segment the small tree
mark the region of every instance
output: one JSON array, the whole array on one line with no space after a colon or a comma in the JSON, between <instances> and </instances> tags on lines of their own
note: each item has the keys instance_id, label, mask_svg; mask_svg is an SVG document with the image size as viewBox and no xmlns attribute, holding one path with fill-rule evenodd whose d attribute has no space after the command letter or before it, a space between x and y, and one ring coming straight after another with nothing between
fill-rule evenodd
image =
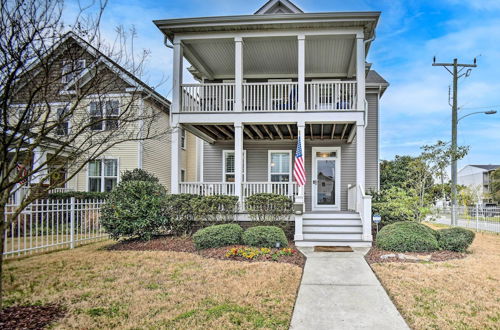
<instances>
[{"instance_id":1,"label":"small tree","mask_svg":"<svg viewBox=\"0 0 500 330\"><path fill-rule=\"evenodd\" d=\"M500 168L497 168L497 169L491 172L490 173L490 196L496 203L500 203Z\"/></svg>"}]
</instances>

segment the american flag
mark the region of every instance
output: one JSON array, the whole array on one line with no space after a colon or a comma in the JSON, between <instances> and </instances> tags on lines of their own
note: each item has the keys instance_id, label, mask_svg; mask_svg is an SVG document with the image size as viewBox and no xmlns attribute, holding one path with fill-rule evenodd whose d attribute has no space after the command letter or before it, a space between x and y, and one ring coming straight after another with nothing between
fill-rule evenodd
<instances>
[{"instance_id":1,"label":"american flag","mask_svg":"<svg viewBox=\"0 0 500 330\"><path fill-rule=\"evenodd\" d=\"M297 144L293 174L295 180L298 184L299 187L305 186L306 182L306 174L304 165L304 161L302 152L301 141L299 137Z\"/></svg>"}]
</instances>

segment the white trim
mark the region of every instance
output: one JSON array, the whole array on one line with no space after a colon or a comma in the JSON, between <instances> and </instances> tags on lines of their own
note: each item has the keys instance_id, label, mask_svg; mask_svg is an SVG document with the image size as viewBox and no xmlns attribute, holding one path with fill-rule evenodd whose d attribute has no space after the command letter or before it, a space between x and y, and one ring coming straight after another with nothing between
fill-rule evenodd
<instances>
[{"instance_id":1,"label":"white trim","mask_svg":"<svg viewBox=\"0 0 500 330\"><path fill-rule=\"evenodd\" d=\"M253 32L254 31L240 32L220 32L207 34L205 33L179 33L175 35L175 40L181 41L186 40L215 39L226 39L236 37L246 38L255 37L284 37L297 36L301 34L307 36L339 35L360 36L364 35L363 28L339 28L335 27L329 29L305 30L300 28L283 30L279 31L269 30ZM242 22L232 24L235 25L243 25ZM267 24L262 21L257 24ZM294 23L292 20L292 22L288 21L287 23ZM368 20L372 22L374 20ZM324 21L319 23L325 23Z\"/></svg>"},{"instance_id":2,"label":"white trim","mask_svg":"<svg viewBox=\"0 0 500 330\"><path fill-rule=\"evenodd\" d=\"M184 128L180 128L180 146L182 150L186 150L187 146L187 137L186 130Z\"/></svg>"},{"instance_id":3,"label":"white trim","mask_svg":"<svg viewBox=\"0 0 500 330\"><path fill-rule=\"evenodd\" d=\"M293 173L292 166L292 150L268 150L268 182L271 182L271 154L274 153L288 153L289 155L289 171L288 176L289 174L289 180L286 182L292 182L292 171ZM284 172L282 173L273 173L276 175L285 174Z\"/></svg>"},{"instance_id":4,"label":"white trim","mask_svg":"<svg viewBox=\"0 0 500 330\"><path fill-rule=\"evenodd\" d=\"M227 182L226 179L226 169L226 154L229 153L235 153L235 149L225 149L223 150L222 161L222 182ZM243 176L243 181L246 182L247 170L247 163L246 150L243 150L243 157L244 159L243 164L244 162L243 171L244 171ZM236 173L234 173L235 177L236 179Z\"/></svg>"},{"instance_id":5,"label":"white trim","mask_svg":"<svg viewBox=\"0 0 500 330\"><path fill-rule=\"evenodd\" d=\"M91 132L92 131L107 131L107 108L106 103L109 102L118 102L118 113L115 117L120 118L121 112L121 100L117 98L108 98L107 96L101 101L92 101L88 103L87 108L87 113L90 118L91 112L91 104L94 103L98 103L104 106L101 108L102 120L101 122L102 126L100 130L90 127ZM115 128L119 130L120 122L118 118L118 127Z\"/></svg>"},{"instance_id":6,"label":"white trim","mask_svg":"<svg viewBox=\"0 0 500 330\"><path fill-rule=\"evenodd\" d=\"M185 168L181 168L180 171L180 176L179 181L180 183L187 182L186 179L186 175L187 173ZM183 181L182 174L184 171L184 179Z\"/></svg>"},{"instance_id":7,"label":"white trim","mask_svg":"<svg viewBox=\"0 0 500 330\"><path fill-rule=\"evenodd\" d=\"M341 147L312 147L312 160L311 183L310 181L311 189L311 207L312 211L325 210L340 210L341 206ZM336 152L336 157L326 157L326 159L330 159L335 160L335 206L317 206L317 189L315 189L315 185L313 182L317 177L317 161L316 152Z\"/></svg>"}]
</instances>

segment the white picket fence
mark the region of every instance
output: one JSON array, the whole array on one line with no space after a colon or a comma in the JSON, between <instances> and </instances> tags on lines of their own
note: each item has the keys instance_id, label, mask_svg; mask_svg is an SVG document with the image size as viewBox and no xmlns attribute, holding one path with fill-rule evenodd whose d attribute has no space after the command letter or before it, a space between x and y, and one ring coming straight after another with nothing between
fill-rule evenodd
<instances>
[{"instance_id":1,"label":"white picket fence","mask_svg":"<svg viewBox=\"0 0 500 330\"><path fill-rule=\"evenodd\" d=\"M13 218L18 205L14 204L7 205L4 222L9 223L4 234L4 257L14 257L64 248L72 248L90 242L101 240L108 237L101 226L99 221L101 204L105 201L96 199L82 199L70 198L68 199L40 199L35 201L23 210L20 214Z\"/></svg>"}]
</instances>

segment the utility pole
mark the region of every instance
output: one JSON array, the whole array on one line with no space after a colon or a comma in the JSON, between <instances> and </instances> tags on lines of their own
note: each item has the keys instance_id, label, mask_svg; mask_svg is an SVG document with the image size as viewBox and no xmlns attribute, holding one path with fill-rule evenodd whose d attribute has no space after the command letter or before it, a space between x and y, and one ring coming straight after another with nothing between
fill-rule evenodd
<instances>
[{"instance_id":1,"label":"utility pole","mask_svg":"<svg viewBox=\"0 0 500 330\"><path fill-rule=\"evenodd\" d=\"M460 72L465 68L473 68L477 67L476 60L475 58L473 64L459 64L458 59L454 58L453 63L436 63L436 58L434 57L432 66L443 66L453 77L453 91L452 114L452 133L451 146L452 150L451 161L451 182L452 180L451 188L451 224L456 227L457 223L457 186L457 146L458 112L458 79L464 76L468 77L471 69L467 69L465 73ZM452 70L449 69L450 66Z\"/></svg>"}]
</instances>

